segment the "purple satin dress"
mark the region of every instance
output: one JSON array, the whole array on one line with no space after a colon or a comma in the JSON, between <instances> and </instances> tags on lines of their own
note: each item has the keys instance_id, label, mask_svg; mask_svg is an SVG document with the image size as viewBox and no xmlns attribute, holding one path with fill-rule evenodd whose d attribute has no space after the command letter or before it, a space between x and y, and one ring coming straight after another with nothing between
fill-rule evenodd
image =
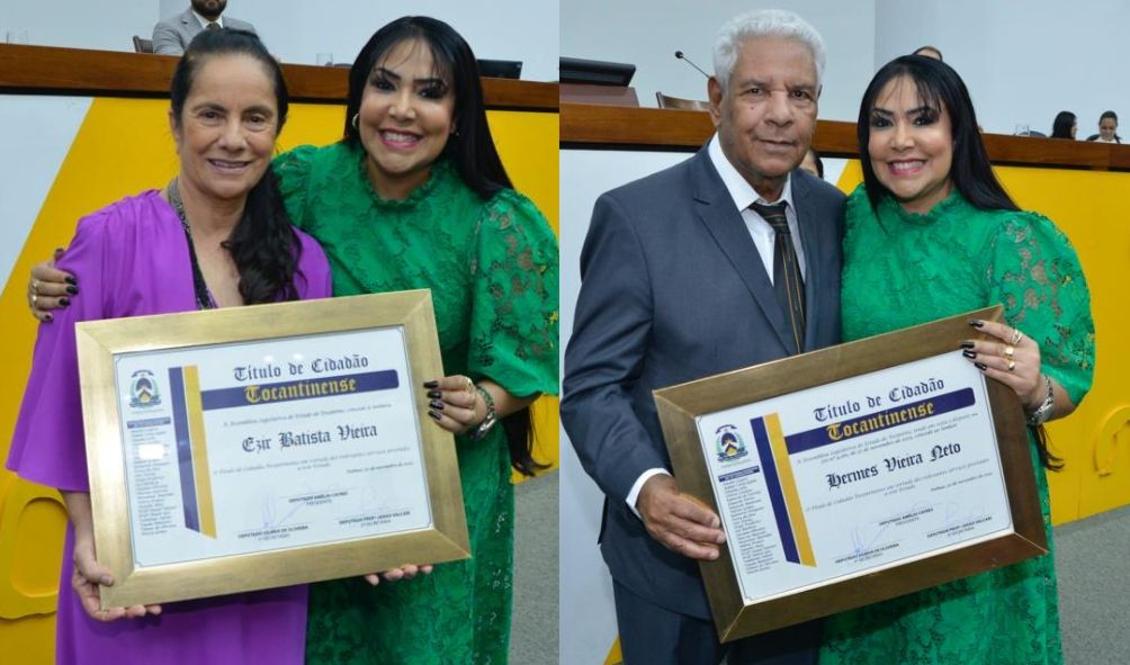
<instances>
[{"instance_id":1,"label":"purple satin dress","mask_svg":"<svg viewBox=\"0 0 1130 665\"><path fill-rule=\"evenodd\" d=\"M175 211L152 190L109 206L80 220L74 239L58 266L76 276L80 291L68 308L56 311L54 323L40 326L29 379L6 466L24 479L64 490L88 492L88 484L73 324L80 321L196 310L187 238ZM162 615L102 624L87 617L71 587L73 530L68 522L61 575L57 619L57 664L144 663L148 665L269 663L276 665L303 663L308 590L305 585L162 605ZM299 231L302 251L294 284L302 299L331 296L330 270L323 251L313 239Z\"/></svg>"}]
</instances>

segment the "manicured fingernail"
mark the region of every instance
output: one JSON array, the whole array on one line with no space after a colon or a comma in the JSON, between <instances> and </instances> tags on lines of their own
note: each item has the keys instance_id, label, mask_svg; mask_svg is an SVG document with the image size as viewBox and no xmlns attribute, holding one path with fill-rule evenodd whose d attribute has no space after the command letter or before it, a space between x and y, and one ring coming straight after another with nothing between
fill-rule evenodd
<instances>
[{"instance_id":1,"label":"manicured fingernail","mask_svg":"<svg viewBox=\"0 0 1130 665\"><path fill-rule=\"evenodd\" d=\"M440 414L434 411L429 410L428 413L429 416L436 420L440 420L441 416Z\"/></svg>"},{"instance_id":2,"label":"manicured fingernail","mask_svg":"<svg viewBox=\"0 0 1130 665\"><path fill-rule=\"evenodd\" d=\"M45 317L45 321L49 322L53 321L53 315L50 314L46 314Z\"/></svg>"},{"instance_id":3,"label":"manicured fingernail","mask_svg":"<svg viewBox=\"0 0 1130 665\"><path fill-rule=\"evenodd\" d=\"M70 301L67 297L63 297L58 300L60 301L59 302L60 306L65 307L69 305Z\"/></svg>"},{"instance_id":4,"label":"manicured fingernail","mask_svg":"<svg viewBox=\"0 0 1130 665\"><path fill-rule=\"evenodd\" d=\"M65 282L71 285L76 285L77 283L77 279L72 276L68 276L64 278Z\"/></svg>"},{"instance_id":5,"label":"manicured fingernail","mask_svg":"<svg viewBox=\"0 0 1130 665\"><path fill-rule=\"evenodd\" d=\"M424 382L423 387L429 389L433 389L438 388L438 381L434 380Z\"/></svg>"},{"instance_id":6,"label":"manicured fingernail","mask_svg":"<svg viewBox=\"0 0 1130 665\"><path fill-rule=\"evenodd\" d=\"M968 350L963 350L962 353L966 358L970 358L971 359L976 358L977 354L975 352Z\"/></svg>"},{"instance_id":7,"label":"manicured fingernail","mask_svg":"<svg viewBox=\"0 0 1130 665\"><path fill-rule=\"evenodd\" d=\"M968 322L971 327L981 328L984 323L982 320L972 319Z\"/></svg>"},{"instance_id":8,"label":"manicured fingernail","mask_svg":"<svg viewBox=\"0 0 1130 665\"><path fill-rule=\"evenodd\" d=\"M78 289L76 286L72 285L68 285L65 289L68 294L73 295L77 295L78 293Z\"/></svg>"},{"instance_id":9,"label":"manicured fingernail","mask_svg":"<svg viewBox=\"0 0 1130 665\"><path fill-rule=\"evenodd\" d=\"M428 397L434 399L440 399L442 396L442 392L438 390L430 390L426 393Z\"/></svg>"},{"instance_id":10,"label":"manicured fingernail","mask_svg":"<svg viewBox=\"0 0 1130 665\"><path fill-rule=\"evenodd\" d=\"M978 369L983 371L987 370L987 365L984 364L979 362L975 362L974 364Z\"/></svg>"},{"instance_id":11,"label":"manicured fingernail","mask_svg":"<svg viewBox=\"0 0 1130 665\"><path fill-rule=\"evenodd\" d=\"M964 349L972 349L975 347L975 343L969 340L961 342L960 347Z\"/></svg>"},{"instance_id":12,"label":"manicured fingernail","mask_svg":"<svg viewBox=\"0 0 1130 665\"><path fill-rule=\"evenodd\" d=\"M433 400L429 402L429 406L434 409L441 412L444 408L444 402L437 400Z\"/></svg>"},{"instance_id":13,"label":"manicured fingernail","mask_svg":"<svg viewBox=\"0 0 1130 665\"><path fill-rule=\"evenodd\" d=\"M57 259L62 256L64 252L64 248L56 248L54 251L54 257Z\"/></svg>"}]
</instances>

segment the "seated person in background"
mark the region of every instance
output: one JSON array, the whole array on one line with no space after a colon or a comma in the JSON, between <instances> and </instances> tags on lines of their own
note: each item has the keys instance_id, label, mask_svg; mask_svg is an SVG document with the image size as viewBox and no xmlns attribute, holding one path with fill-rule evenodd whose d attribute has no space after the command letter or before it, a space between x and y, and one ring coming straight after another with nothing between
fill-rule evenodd
<instances>
[{"instance_id":1,"label":"seated person in background","mask_svg":"<svg viewBox=\"0 0 1130 665\"><path fill-rule=\"evenodd\" d=\"M1109 110L1102 113L1099 120L1099 133L1088 137L1086 141L1093 141L1107 143L1121 143L1121 139L1116 133L1118 122L1118 117L1114 111Z\"/></svg>"},{"instance_id":2,"label":"seated person in background","mask_svg":"<svg viewBox=\"0 0 1130 665\"><path fill-rule=\"evenodd\" d=\"M934 59L940 61L944 61L941 51L936 47L929 45L924 45L912 52L912 55L918 55Z\"/></svg>"},{"instance_id":3,"label":"seated person in background","mask_svg":"<svg viewBox=\"0 0 1130 665\"><path fill-rule=\"evenodd\" d=\"M1074 140L1076 135L1077 127L1076 115L1068 111L1062 111L1057 114L1054 121L1050 138L1057 138Z\"/></svg>"},{"instance_id":4,"label":"seated person in background","mask_svg":"<svg viewBox=\"0 0 1130 665\"><path fill-rule=\"evenodd\" d=\"M180 14L163 20L155 25L152 38L155 54L182 56L187 45L195 35L212 25L221 28L228 28L255 33L253 26L247 22L232 18L222 18L221 15L226 7L226 0L191 0L191 7Z\"/></svg>"},{"instance_id":5,"label":"seated person in background","mask_svg":"<svg viewBox=\"0 0 1130 665\"><path fill-rule=\"evenodd\" d=\"M799 167L800 168L821 179L824 179L824 170L822 161L818 153L813 149L809 147Z\"/></svg>"}]
</instances>

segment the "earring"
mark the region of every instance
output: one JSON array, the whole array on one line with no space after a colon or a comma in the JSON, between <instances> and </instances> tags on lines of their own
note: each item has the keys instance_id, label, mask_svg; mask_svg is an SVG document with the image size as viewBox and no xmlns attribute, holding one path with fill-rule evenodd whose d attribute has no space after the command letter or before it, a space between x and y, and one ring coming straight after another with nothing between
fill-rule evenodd
<instances>
[{"instance_id":1,"label":"earring","mask_svg":"<svg viewBox=\"0 0 1130 665\"><path fill-rule=\"evenodd\" d=\"M351 124L355 131L359 131L358 125L359 123L359 113L355 113L351 120Z\"/></svg>"}]
</instances>

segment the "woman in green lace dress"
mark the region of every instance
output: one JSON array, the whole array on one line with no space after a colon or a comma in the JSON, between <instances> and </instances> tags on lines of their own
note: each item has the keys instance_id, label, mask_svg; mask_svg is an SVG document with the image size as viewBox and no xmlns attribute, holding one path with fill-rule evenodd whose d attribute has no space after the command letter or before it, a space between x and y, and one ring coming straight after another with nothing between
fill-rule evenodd
<instances>
[{"instance_id":1,"label":"woman in green lace dress","mask_svg":"<svg viewBox=\"0 0 1130 665\"><path fill-rule=\"evenodd\" d=\"M446 376L425 385L436 424L455 433L472 560L438 565L431 574L373 588L377 576L311 584L307 632L307 662L314 665L364 664L401 665L506 663L512 602L513 492L509 479L511 466L529 475L537 466L530 454L528 405L541 393L556 393L558 382L558 253L553 231L531 201L513 190L495 148L487 123L475 57L466 42L448 24L426 17L403 17L379 29L362 49L351 69L343 141L324 147L302 146L277 157L274 166L292 223L318 239L331 263L335 296L431 288ZM39 292L41 319L65 292L64 275L43 265L33 271L33 287ZM413 575L415 565L391 572L389 578Z\"/></svg>"},{"instance_id":2,"label":"woman in green lace dress","mask_svg":"<svg viewBox=\"0 0 1130 665\"><path fill-rule=\"evenodd\" d=\"M1049 546L1052 542L1045 470L1058 464L1037 429L1042 422L1070 414L1090 387L1094 360L1094 337L1088 293L1080 264L1067 238L1044 216L1019 210L992 173L967 90L957 74L946 64L916 55L894 59L877 73L864 95L857 127L865 182L850 197L846 211L842 295L844 338L850 341L1001 302L1007 326L984 321L971 323L1000 341L963 343L965 355L988 376L1014 388L1029 415L1031 455ZM1025 665L1062 663L1054 558L1053 553L826 619L821 665L911 664Z\"/></svg>"}]
</instances>

